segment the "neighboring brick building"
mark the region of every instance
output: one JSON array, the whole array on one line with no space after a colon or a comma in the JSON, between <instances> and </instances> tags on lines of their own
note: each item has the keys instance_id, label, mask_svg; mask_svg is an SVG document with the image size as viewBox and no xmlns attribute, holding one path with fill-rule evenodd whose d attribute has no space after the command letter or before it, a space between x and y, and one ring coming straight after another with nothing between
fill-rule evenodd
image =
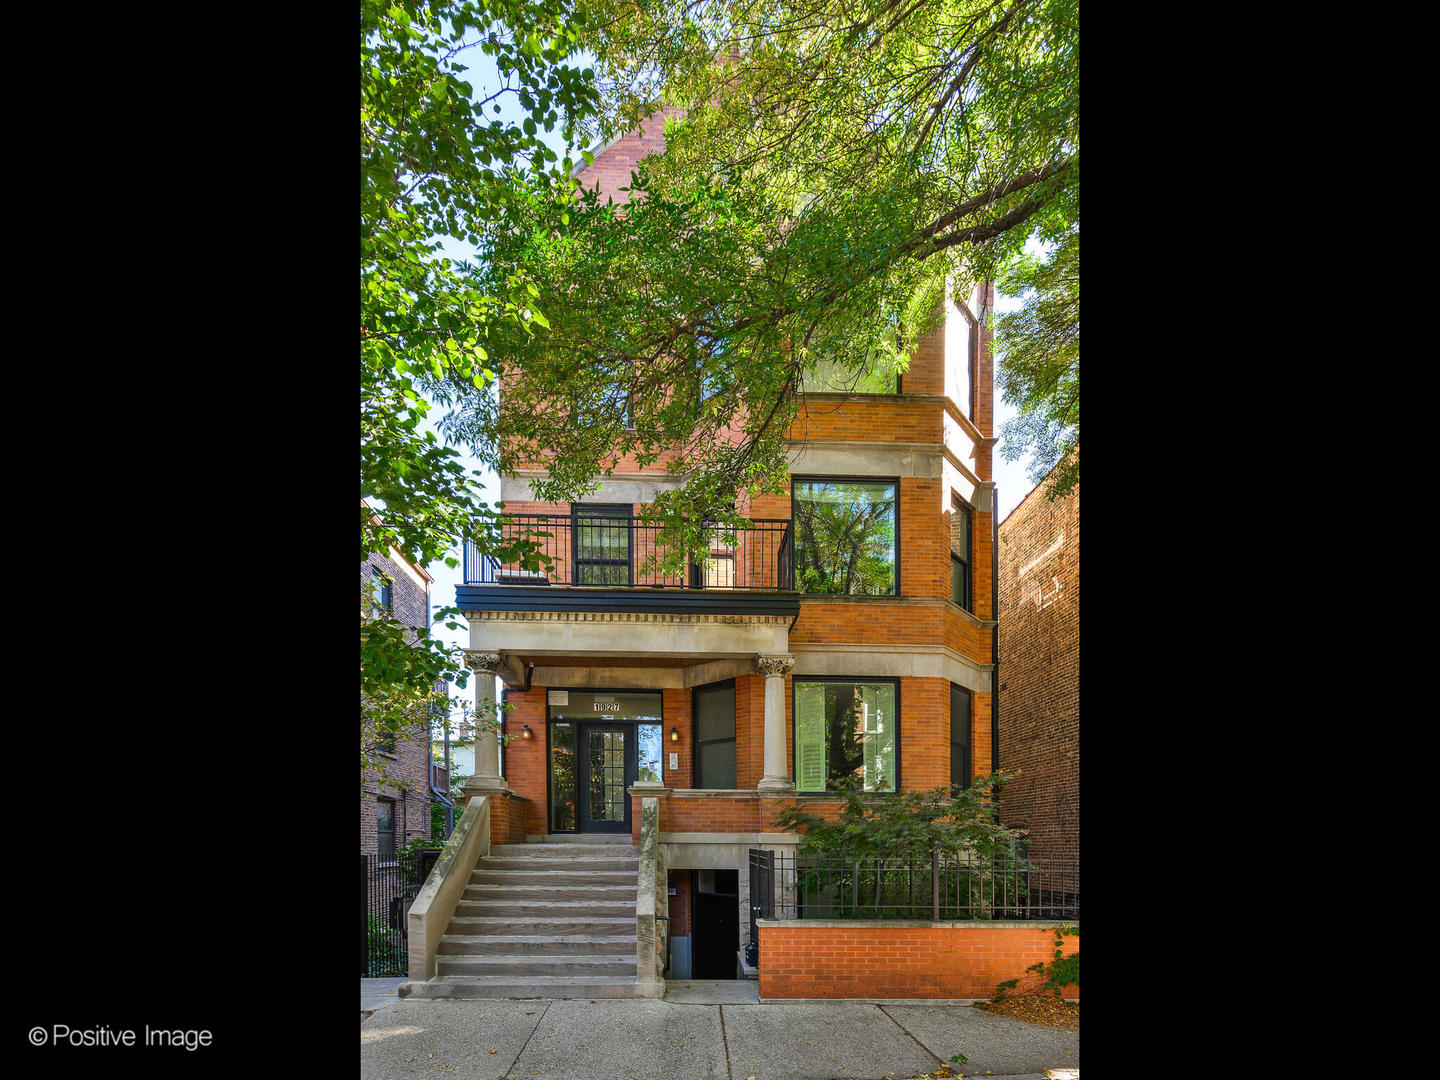
<instances>
[{"instance_id":1,"label":"neighboring brick building","mask_svg":"<svg viewBox=\"0 0 1440 1080\"><path fill-rule=\"evenodd\" d=\"M1079 854L1079 489L1053 502L1045 497L1046 478L1001 522L999 549L1000 664L999 763L1001 771L1020 774L1004 786L1000 815L1006 824L1028 830L1029 850L1035 854Z\"/></svg>"},{"instance_id":2,"label":"neighboring brick building","mask_svg":"<svg viewBox=\"0 0 1440 1080\"><path fill-rule=\"evenodd\" d=\"M431 745L429 729L419 730L413 736L397 738L391 745L374 749L368 756L380 765L363 776L360 813L361 851L370 854L391 854L413 840L431 835ZM370 596L374 611L384 609L408 628L428 626L430 619L429 588L433 578L394 549L386 556L372 554L361 565L361 596ZM442 682L436 688L445 693L447 685Z\"/></svg>"}]
</instances>

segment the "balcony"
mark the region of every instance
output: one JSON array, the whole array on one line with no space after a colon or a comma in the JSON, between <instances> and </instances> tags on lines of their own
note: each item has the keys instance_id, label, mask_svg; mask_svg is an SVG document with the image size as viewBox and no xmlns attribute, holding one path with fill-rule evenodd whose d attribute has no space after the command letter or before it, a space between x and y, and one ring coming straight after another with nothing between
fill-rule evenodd
<instances>
[{"instance_id":1,"label":"balcony","mask_svg":"<svg viewBox=\"0 0 1440 1080\"><path fill-rule=\"evenodd\" d=\"M686 559L682 568L665 568L667 550L659 541L660 526L644 522L624 508L583 508L572 514L512 514L504 517L499 534L505 545L529 539L536 549L527 559L503 562L466 544L463 583L456 591L461 608L522 611L573 610L797 614L799 604L794 584L792 523L787 519L754 519L733 530L716 526L710 532L705 554L700 560Z\"/></svg>"}]
</instances>

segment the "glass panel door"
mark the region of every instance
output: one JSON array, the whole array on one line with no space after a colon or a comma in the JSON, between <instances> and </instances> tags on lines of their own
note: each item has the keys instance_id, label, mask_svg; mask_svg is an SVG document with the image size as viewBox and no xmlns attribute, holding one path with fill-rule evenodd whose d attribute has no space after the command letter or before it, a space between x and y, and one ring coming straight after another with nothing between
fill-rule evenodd
<instances>
[{"instance_id":1,"label":"glass panel door","mask_svg":"<svg viewBox=\"0 0 1440 1080\"><path fill-rule=\"evenodd\" d=\"M627 790L627 728L580 725L579 788L579 831L626 832L630 830L630 802Z\"/></svg>"}]
</instances>

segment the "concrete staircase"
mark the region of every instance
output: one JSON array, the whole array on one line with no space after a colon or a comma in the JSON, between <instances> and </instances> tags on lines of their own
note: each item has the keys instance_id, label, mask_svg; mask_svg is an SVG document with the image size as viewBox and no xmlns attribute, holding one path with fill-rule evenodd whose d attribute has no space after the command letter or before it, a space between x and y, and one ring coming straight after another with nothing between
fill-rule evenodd
<instances>
[{"instance_id":1,"label":"concrete staircase","mask_svg":"<svg viewBox=\"0 0 1440 1080\"><path fill-rule=\"evenodd\" d=\"M477 865L437 950L437 976L411 987L409 996L439 998L632 997L636 995L636 903L639 848L626 843L537 843L495 846Z\"/></svg>"}]
</instances>

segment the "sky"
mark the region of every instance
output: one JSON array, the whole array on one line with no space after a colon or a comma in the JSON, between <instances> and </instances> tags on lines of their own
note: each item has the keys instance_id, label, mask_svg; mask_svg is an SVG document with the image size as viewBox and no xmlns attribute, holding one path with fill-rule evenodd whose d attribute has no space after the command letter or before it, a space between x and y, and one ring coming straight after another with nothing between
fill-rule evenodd
<instances>
[{"instance_id":1,"label":"sky","mask_svg":"<svg viewBox=\"0 0 1440 1080\"><path fill-rule=\"evenodd\" d=\"M998 520L1002 520L1034 486L1026 475L1029 455L1014 463L1004 461L1001 453L1003 442L994 447L992 476L998 486ZM440 560L425 567L434 579L431 589L431 610L454 602L457 586L463 582L463 561L453 569ZM477 97L490 93L499 84L493 61L473 50L467 53L470 70L463 77L473 85ZM482 499L493 504L500 500L499 477L458 446L465 469L482 469ZM512 93L500 98L501 111L497 114L487 108L487 117L518 124L529 114L519 108ZM438 631L448 645L469 648L469 636L463 619L459 619L460 630L452 631L439 624ZM473 247L449 239L440 253L454 260L475 258ZM1000 401L998 395L995 404L995 433L1015 412L1014 408ZM558 131L548 131L541 136L560 157L566 156L567 149ZM1019 300L996 293L996 314L1018 308ZM452 697L462 695L474 702L474 681L466 691L452 690ZM432 407L430 419L437 422L444 413ZM569 156L579 159L578 147ZM598 145L589 148L598 151Z\"/></svg>"}]
</instances>

